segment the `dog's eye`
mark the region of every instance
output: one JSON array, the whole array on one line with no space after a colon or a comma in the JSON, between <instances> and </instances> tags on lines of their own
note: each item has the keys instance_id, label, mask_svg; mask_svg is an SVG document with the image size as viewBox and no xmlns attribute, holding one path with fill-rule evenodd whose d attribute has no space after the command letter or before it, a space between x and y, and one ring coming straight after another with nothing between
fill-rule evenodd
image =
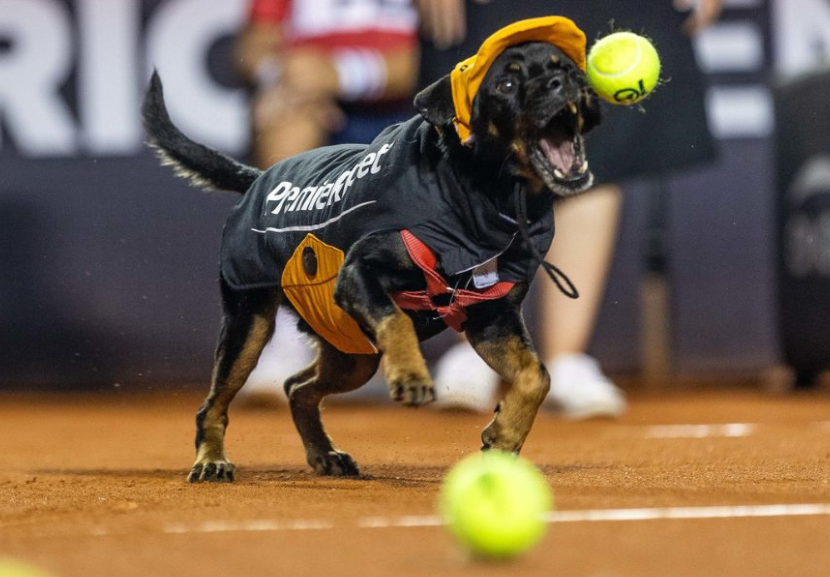
<instances>
[{"instance_id":1,"label":"dog's eye","mask_svg":"<svg viewBox=\"0 0 830 577\"><path fill-rule=\"evenodd\" d=\"M500 93L504 94L508 94L512 92L516 89L516 82L511 79L505 79L497 82L496 88Z\"/></svg>"}]
</instances>

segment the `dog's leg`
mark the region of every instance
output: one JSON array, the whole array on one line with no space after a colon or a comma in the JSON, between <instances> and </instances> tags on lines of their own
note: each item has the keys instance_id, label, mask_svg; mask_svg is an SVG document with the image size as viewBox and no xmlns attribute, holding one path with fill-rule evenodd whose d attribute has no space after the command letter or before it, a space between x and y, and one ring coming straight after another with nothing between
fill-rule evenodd
<instances>
[{"instance_id":1,"label":"dog's leg","mask_svg":"<svg viewBox=\"0 0 830 577\"><path fill-rule=\"evenodd\" d=\"M351 391L365 384L376 371L379 363L380 355L349 355L339 351L319 338L318 354L314 364L286 382L286 388L293 420L305 447L308 463L318 473L324 475L359 475L358 466L349 455L336 449L325 431L321 421L320 404L327 395Z\"/></svg>"},{"instance_id":2,"label":"dog's leg","mask_svg":"<svg viewBox=\"0 0 830 577\"><path fill-rule=\"evenodd\" d=\"M384 354L384 364L385 376L391 398L408 406L419 406L435 401L434 386L420 348L418 338L411 319L396 304L393 312L378 321L375 332L376 343Z\"/></svg>"},{"instance_id":3,"label":"dog's leg","mask_svg":"<svg viewBox=\"0 0 830 577\"><path fill-rule=\"evenodd\" d=\"M369 331L384 357L385 378L392 398L410 406L418 406L431 402L435 398L433 384L420 348L418 338L411 318L392 301L383 284L386 272L383 268L393 259L411 263L398 234L388 238L368 239L363 246L356 245L347 257L339 276L335 297L336 303ZM386 244L382 249L376 248L381 242ZM390 245L400 249L398 255Z\"/></svg>"},{"instance_id":4,"label":"dog's leg","mask_svg":"<svg viewBox=\"0 0 830 577\"><path fill-rule=\"evenodd\" d=\"M533 348L520 312L521 288L520 292L492 302L468 308L467 335L470 342L477 352L509 385L509 389L496 408L496 415L482 433L483 449L497 449L514 452L520 451L531 428L539 408L550 388L550 377Z\"/></svg>"},{"instance_id":5,"label":"dog's leg","mask_svg":"<svg viewBox=\"0 0 830 577\"><path fill-rule=\"evenodd\" d=\"M224 437L228 422L228 409L231 402L254 368L265 345L273 334L275 313L280 297L277 288L240 292L223 285L223 297L224 315L222 328L216 350L210 393L196 416L197 429L196 440L197 457L188 477L189 482L215 481L234 481L234 465L226 458L224 450Z\"/></svg>"}]
</instances>

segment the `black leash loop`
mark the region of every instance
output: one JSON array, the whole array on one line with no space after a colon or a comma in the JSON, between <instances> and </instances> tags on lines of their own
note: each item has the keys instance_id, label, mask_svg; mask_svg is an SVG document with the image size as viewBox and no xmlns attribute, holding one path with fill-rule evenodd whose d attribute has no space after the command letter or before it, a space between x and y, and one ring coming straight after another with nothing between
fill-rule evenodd
<instances>
[{"instance_id":1,"label":"black leash loop","mask_svg":"<svg viewBox=\"0 0 830 577\"><path fill-rule=\"evenodd\" d=\"M514 202L518 227L520 233L526 246L560 291L569 298L574 299L579 298L579 292L573 283L561 269L546 261L544 257L536 248L531 241L527 226L527 196L525 187L518 181L514 188Z\"/></svg>"}]
</instances>

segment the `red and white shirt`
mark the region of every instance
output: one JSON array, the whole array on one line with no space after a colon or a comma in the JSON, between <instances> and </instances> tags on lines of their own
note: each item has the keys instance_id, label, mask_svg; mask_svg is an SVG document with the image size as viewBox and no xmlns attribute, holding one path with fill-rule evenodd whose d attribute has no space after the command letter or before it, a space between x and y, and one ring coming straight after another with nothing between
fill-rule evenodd
<instances>
[{"instance_id":1,"label":"red and white shirt","mask_svg":"<svg viewBox=\"0 0 830 577\"><path fill-rule=\"evenodd\" d=\"M410 0L252 0L250 18L251 23L270 23L282 25L290 46L313 45L331 49L348 48L366 48L381 51L410 48L416 41L417 14Z\"/></svg>"}]
</instances>

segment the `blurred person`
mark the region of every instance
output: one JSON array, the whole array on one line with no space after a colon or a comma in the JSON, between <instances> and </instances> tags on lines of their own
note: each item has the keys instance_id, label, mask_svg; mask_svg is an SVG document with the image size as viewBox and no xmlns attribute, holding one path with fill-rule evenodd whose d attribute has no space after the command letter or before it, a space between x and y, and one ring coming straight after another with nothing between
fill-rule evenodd
<instances>
[{"instance_id":1,"label":"blurred person","mask_svg":"<svg viewBox=\"0 0 830 577\"><path fill-rule=\"evenodd\" d=\"M249 22L239 36L236 48L240 71L252 90L252 125L255 160L262 169L285 157L328 144L370 141L382 128L411 116L411 102L417 72L416 15L408 0L252 0Z\"/></svg>"},{"instance_id":2,"label":"blurred person","mask_svg":"<svg viewBox=\"0 0 830 577\"><path fill-rule=\"evenodd\" d=\"M587 143L597 184L588 193L566 200L556 206L556 237L546 258L569 275L581 294L578 300L567 299L544 276L541 281L541 355L551 375L551 389L545 404L572 418L615 417L627 409L624 392L605 375L598 361L586 353L602 299L617 233L622 191L620 182L630 178L662 175L673 170L712 160L716 153L705 115L703 78L695 60L691 38L718 18L722 0L523 0L418 0L421 24L421 86L437 80L458 61L473 54L488 35L507 23L524 18L555 14L573 19L587 34L589 43L613 31L629 30L646 35L654 41L662 60L662 78L670 80L639 107L604 106L604 121L591 135ZM435 373L437 405L483 411L493 408L500 377L478 357L466 340L451 347L438 362Z\"/></svg>"},{"instance_id":3,"label":"blurred person","mask_svg":"<svg viewBox=\"0 0 830 577\"><path fill-rule=\"evenodd\" d=\"M417 75L417 15L409 0L252 0L247 23L237 39L235 50L240 72L251 89L252 151L256 165L265 168L284 158L325 145L347 143L370 143L383 128L414 115L411 102ZM312 350L298 330L293 314L280 308L276 331L240 396L251 404L266 403L284 398L283 381L312 362Z\"/></svg>"}]
</instances>

